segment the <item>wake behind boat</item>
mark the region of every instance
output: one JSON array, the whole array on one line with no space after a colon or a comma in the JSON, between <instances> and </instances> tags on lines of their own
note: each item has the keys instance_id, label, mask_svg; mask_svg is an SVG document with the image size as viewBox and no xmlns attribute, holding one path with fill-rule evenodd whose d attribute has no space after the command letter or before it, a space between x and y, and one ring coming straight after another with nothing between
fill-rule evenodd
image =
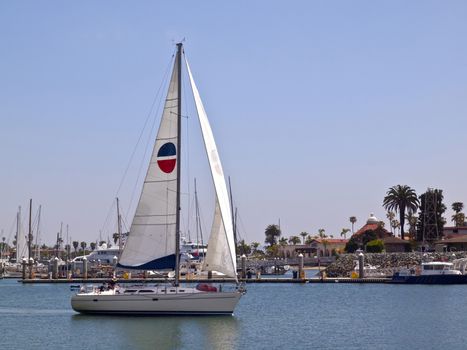
<instances>
[{"instance_id":1,"label":"wake behind boat","mask_svg":"<svg viewBox=\"0 0 467 350\"><path fill-rule=\"evenodd\" d=\"M237 303L245 291L243 286L239 286L236 271L236 259L231 210L227 188L221 164L210 125L187 61L185 56L186 66L190 81L216 194L216 202L214 218L203 267L205 271L217 271L235 279L237 283L235 290L230 291L207 284L199 284L196 288L179 286L180 266L180 212L181 116L181 72L183 48L181 42L177 47L177 52L162 116L153 151L140 197L125 246L121 254L118 267L126 269L147 270L175 270L175 279L173 285L168 285L119 287L113 283L106 288L85 288L71 298L71 305L75 311L93 314L149 314L153 315L182 314L198 315L215 314L232 314Z\"/></svg>"}]
</instances>

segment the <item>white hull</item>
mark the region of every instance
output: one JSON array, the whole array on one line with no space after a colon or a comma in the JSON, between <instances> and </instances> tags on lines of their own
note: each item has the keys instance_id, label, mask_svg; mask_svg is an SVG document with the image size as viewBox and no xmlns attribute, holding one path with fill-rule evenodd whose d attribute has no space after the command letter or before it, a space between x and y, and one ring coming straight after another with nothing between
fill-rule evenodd
<instances>
[{"instance_id":1,"label":"white hull","mask_svg":"<svg viewBox=\"0 0 467 350\"><path fill-rule=\"evenodd\" d=\"M112 291L84 293L79 293L72 297L71 302L72 307L76 312L92 314L165 315L231 315L240 298L242 293L238 291L228 292L204 292L191 288L185 288L179 287L177 291L170 293L169 290L162 289L158 289L151 293L128 293L129 288L126 291L118 293Z\"/></svg>"}]
</instances>

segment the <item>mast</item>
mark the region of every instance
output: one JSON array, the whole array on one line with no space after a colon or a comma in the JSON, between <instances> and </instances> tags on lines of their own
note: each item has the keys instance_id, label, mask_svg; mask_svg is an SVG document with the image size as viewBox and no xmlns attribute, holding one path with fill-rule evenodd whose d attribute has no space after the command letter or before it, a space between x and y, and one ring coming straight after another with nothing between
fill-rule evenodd
<instances>
[{"instance_id":1,"label":"mast","mask_svg":"<svg viewBox=\"0 0 467 350\"><path fill-rule=\"evenodd\" d=\"M181 100L182 96L181 85L181 57L183 48L182 43L177 43L177 53L176 57L178 77L177 78L178 99L177 114L178 121L177 124L177 144L176 157L177 171L176 212L175 245L176 264L175 265L175 286L179 286L180 258L180 214L181 180Z\"/></svg>"},{"instance_id":2,"label":"mast","mask_svg":"<svg viewBox=\"0 0 467 350\"><path fill-rule=\"evenodd\" d=\"M36 260L40 260L40 254L39 241L40 229L41 211L41 205L39 205L38 219L37 226L36 241L35 239L36 251L35 256Z\"/></svg>"},{"instance_id":3,"label":"mast","mask_svg":"<svg viewBox=\"0 0 467 350\"><path fill-rule=\"evenodd\" d=\"M117 210L117 227L119 250L119 256L120 256L122 248L121 235L122 234L121 229L121 218L119 208L119 199L117 196L116 200Z\"/></svg>"},{"instance_id":4,"label":"mast","mask_svg":"<svg viewBox=\"0 0 467 350\"><path fill-rule=\"evenodd\" d=\"M29 222L28 241L28 264L31 258L31 245L33 237L32 236L32 199L30 199L29 218Z\"/></svg>"},{"instance_id":5,"label":"mast","mask_svg":"<svg viewBox=\"0 0 467 350\"><path fill-rule=\"evenodd\" d=\"M16 240L16 263L19 263L19 258L20 258L19 254L22 253L18 250L20 250L20 238L21 232L20 225L21 225L20 221L21 213L21 206L18 207L17 217L17 221Z\"/></svg>"},{"instance_id":6,"label":"mast","mask_svg":"<svg viewBox=\"0 0 467 350\"><path fill-rule=\"evenodd\" d=\"M229 186L230 201L230 205L232 221L233 232L234 238L234 242L236 248L238 243L237 241L236 222L236 216L234 216L233 197L231 185L230 175L228 178Z\"/></svg>"}]
</instances>

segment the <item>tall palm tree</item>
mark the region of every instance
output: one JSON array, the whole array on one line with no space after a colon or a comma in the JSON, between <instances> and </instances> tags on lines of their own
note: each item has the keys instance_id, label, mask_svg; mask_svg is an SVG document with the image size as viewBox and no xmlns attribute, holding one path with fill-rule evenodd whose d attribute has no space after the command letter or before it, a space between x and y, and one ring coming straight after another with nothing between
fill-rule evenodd
<instances>
[{"instance_id":1,"label":"tall palm tree","mask_svg":"<svg viewBox=\"0 0 467 350\"><path fill-rule=\"evenodd\" d=\"M405 220L405 213L407 209L415 213L418 208L419 202L415 190L406 185L397 185L389 188L383 201L383 206L386 210L390 211L394 210L399 213L399 221L401 229L401 239L405 238L404 226Z\"/></svg>"},{"instance_id":2,"label":"tall palm tree","mask_svg":"<svg viewBox=\"0 0 467 350\"><path fill-rule=\"evenodd\" d=\"M303 244L305 244L305 238L307 237L308 233L304 231L299 234L303 237L302 238Z\"/></svg>"},{"instance_id":3,"label":"tall palm tree","mask_svg":"<svg viewBox=\"0 0 467 350\"><path fill-rule=\"evenodd\" d=\"M351 230L347 228L343 228L340 234L342 238L343 235L344 239L346 239L346 234Z\"/></svg>"},{"instance_id":4,"label":"tall palm tree","mask_svg":"<svg viewBox=\"0 0 467 350\"><path fill-rule=\"evenodd\" d=\"M280 236L281 235L281 231L278 225L271 224L270 226L269 224L265 230L265 234L266 238L265 239L265 243L269 244L271 246L276 244L277 242L277 240Z\"/></svg>"},{"instance_id":5,"label":"tall palm tree","mask_svg":"<svg viewBox=\"0 0 467 350\"><path fill-rule=\"evenodd\" d=\"M456 214L452 215L452 221L455 223L456 227L459 227L464 225L465 219L465 214L460 212L458 213L454 213Z\"/></svg>"},{"instance_id":6,"label":"tall palm tree","mask_svg":"<svg viewBox=\"0 0 467 350\"><path fill-rule=\"evenodd\" d=\"M418 219L418 218L413 212L409 210L408 213L405 218L408 222L409 226L409 234L411 239L416 239L416 227Z\"/></svg>"},{"instance_id":7,"label":"tall palm tree","mask_svg":"<svg viewBox=\"0 0 467 350\"><path fill-rule=\"evenodd\" d=\"M452 215L452 220L455 224L457 227L465 225L464 224L465 218L465 214L460 211L462 211L464 206L462 202L455 202L453 203L452 204L452 209L455 213L456 214Z\"/></svg>"},{"instance_id":8,"label":"tall palm tree","mask_svg":"<svg viewBox=\"0 0 467 350\"><path fill-rule=\"evenodd\" d=\"M352 234L354 234L354 225L357 221L357 220L356 216L351 216L349 219L350 223L351 221L352 227Z\"/></svg>"},{"instance_id":9,"label":"tall palm tree","mask_svg":"<svg viewBox=\"0 0 467 350\"><path fill-rule=\"evenodd\" d=\"M391 227L392 227L394 231L394 236L396 233L396 229L398 229L400 234L401 223L397 220L395 219L391 221Z\"/></svg>"},{"instance_id":10,"label":"tall palm tree","mask_svg":"<svg viewBox=\"0 0 467 350\"><path fill-rule=\"evenodd\" d=\"M455 202L453 203L452 204L452 210L456 212L454 213L460 213L463 209L464 206L462 202Z\"/></svg>"},{"instance_id":11,"label":"tall palm tree","mask_svg":"<svg viewBox=\"0 0 467 350\"><path fill-rule=\"evenodd\" d=\"M289 243L294 244L292 245L296 245L300 243L301 241L300 237L296 236L291 236L289 239Z\"/></svg>"},{"instance_id":12,"label":"tall palm tree","mask_svg":"<svg viewBox=\"0 0 467 350\"><path fill-rule=\"evenodd\" d=\"M326 238L328 237L325 232L325 229L319 229L318 232L318 237L320 238L322 245L323 243L324 249L324 254L322 255L326 256L327 246L329 242L328 241Z\"/></svg>"},{"instance_id":13,"label":"tall palm tree","mask_svg":"<svg viewBox=\"0 0 467 350\"><path fill-rule=\"evenodd\" d=\"M392 224L391 224L395 217L395 213L391 211L388 211L386 214L386 216L388 219L389 220L391 233L393 233L393 228Z\"/></svg>"},{"instance_id":14,"label":"tall palm tree","mask_svg":"<svg viewBox=\"0 0 467 350\"><path fill-rule=\"evenodd\" d=\"M83 254L85 254L85 250L87 246L87 243L83 241L80 243L80 245L83 251Z\"/></svg>"}]
</instances>

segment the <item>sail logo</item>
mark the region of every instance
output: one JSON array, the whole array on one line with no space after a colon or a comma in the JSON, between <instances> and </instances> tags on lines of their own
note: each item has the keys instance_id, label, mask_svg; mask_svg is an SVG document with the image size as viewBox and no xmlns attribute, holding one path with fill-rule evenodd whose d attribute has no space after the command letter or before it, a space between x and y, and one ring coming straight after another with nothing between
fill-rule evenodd
<instances>
[{"instance_id":1,"label":"sail logo","mask_svg":"<svg viewBox=\"0 0 467 350\"><path fill-rule=\"evenodd\" d=\"M176 148L174 144L170 142L163 144L160 148L157 154L157 163L160 169L165 173L170 173L174 170L176 163Z\"/></svg>"}]
</instances>

